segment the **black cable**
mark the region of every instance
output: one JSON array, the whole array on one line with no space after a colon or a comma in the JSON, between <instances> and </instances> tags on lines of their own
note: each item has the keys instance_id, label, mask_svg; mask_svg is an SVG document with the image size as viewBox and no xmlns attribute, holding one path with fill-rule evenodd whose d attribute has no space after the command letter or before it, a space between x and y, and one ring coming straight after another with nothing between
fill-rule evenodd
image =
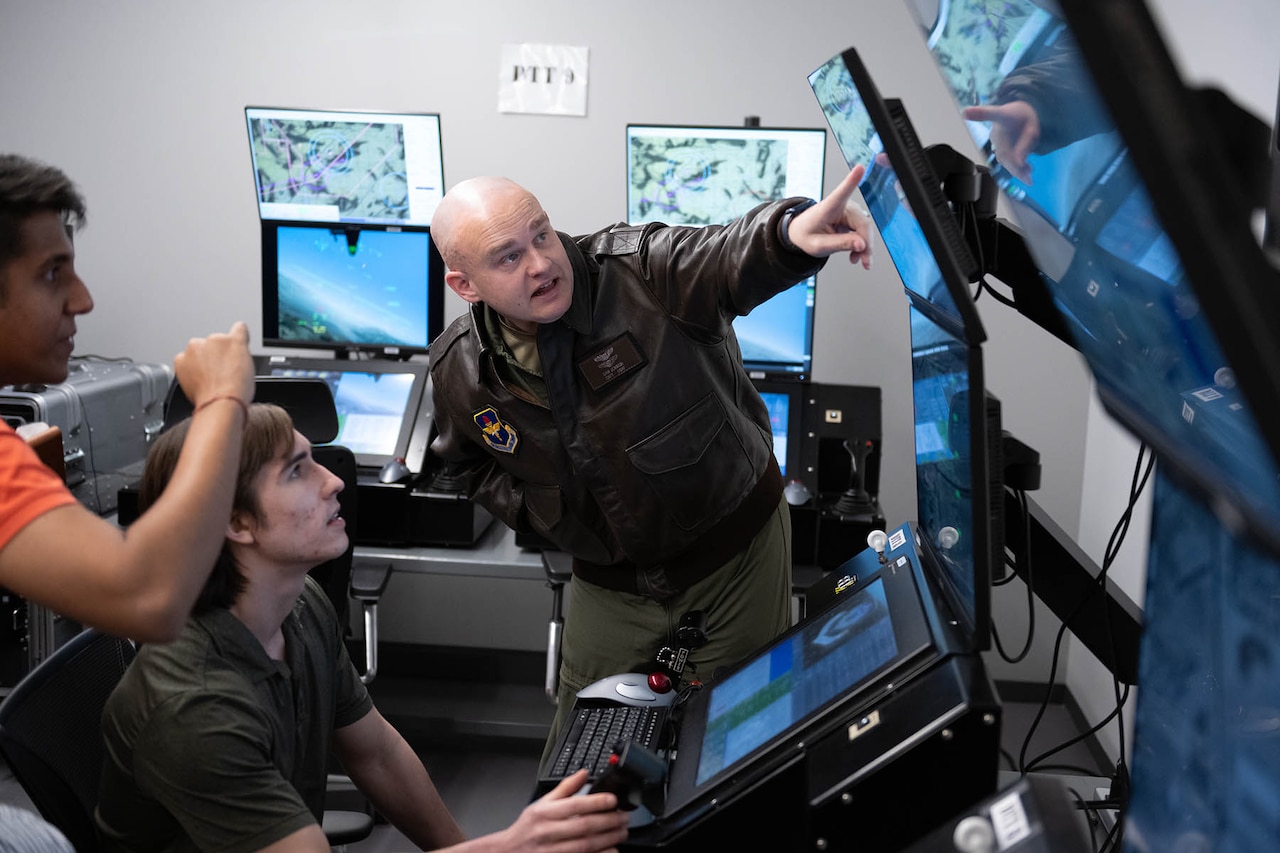
<instances>
[{"instance_id":1,"label":"black cable","mask_svg":"<svg viewBox=\"0 0 1280 853\"><path fill-rule=\"evenodd\" d=\"M983 289L991 293L992 297L1005 306L1016 310L1016 304L1015 300L1000 293L993 288L984 276L981 283Z\"/></svg>"},{"instance_id":2,"label":"black cable","mask_svg":"<svg viewBox=\"0 0 1280 853\"><path fill-rule=\"evenodd\" d=\"M1128 684L1121 691L1118 677L1115 673L1115 661L1118 656L1109 612L1103 623L1112 655L1111 667L1116 707L1118 746L1118 757L1113 777L1112 794L1127 801L1128 792L1125 731L1121 712L1129 694ZM1144 468L1143 459L1151 451L1146 444L1141 443L1130 487L1129 501L1123 516L1124 530L1118 534L1114 530L1104 557L1101 576L1106 576L1118 553L1129 526L1138 499L1144 490L1154 467L1154 454L1147 456Z\"/></svg>"},{"instance_id":3,"label":"black cable","mask_svg":"<svg viewBox=\"0 0 1280 853\"><path fill-rule=\"evenodd\" d=\"M995 646L1002 659L1011 664L1017 664L1026 658L1032 648L1035 632L1035 612L1033 587L1032 562L1030 556L1030 537L1029 529L1024 537L1025 559L1024 563L1028 617L1028 627L1025 645L1016 657L1011 657L1006 653L993 620L991 627L992 635ZM1030 517L1026 493L1022 490L1015 490L1022 512L1024 521Z\"/></svg>"},{"instance_id":4,"label":"black cable","mask_svg":"<svg viewBox=\"0 0 1280 853\"><path fill-rule=\"evenodd\" d=\"M1087 730L1032 759L1026 765L1025 772L1031 772L1037 768L1044 759L1085 740L1101 731L1106 725L1120 713L1129 693L1129 686L1125 685L1123 695L1116 708L1111 711L1105 718ZM1093 770L1086 775L1098 775Z\"/></svg>"},{"instance_id":5,"label":"black cable","mask_svg":"<svg viewBox=\"0 0 1280 853\"><path fill-rule=\"evenodd\" d=\"M1072 794L1076 801L1079 809L1085 812L1089 831L1089 837L1091 846L1093 853L1099 853L1097 842L1093 829L1096 823L1100 823L1101 819L1095 807L1091 806L1073 787L1067 786L1067 791Z\"/></svg>"},{"instance_id":6,"label":"black cable","mask_svg":"<svg viewBox=\"0 0 1280 853\"><path fill-rule=\"evenodd\" d=\"M1000 751L1001 757L1008 763L1010 771L1016 771L1017 768L1016 763L1011 753L1010 753L1001 745Z\"/></svg>"},{"instance_id":7,"label":"black cable","mask_svg":"<svg viewBox=\"0 0 1280 853\"><path fill-rule=\"evenodd\" d=\"M1121 838L1121 829L1123 821L1123 815L1118 815L1116 821L1104 839L1103 845L1099 849L1100 853L1106 853L1112 850L1118 849L1118 845Z\"/></svg>"},{"instance_id":8,"label":"black cable","mask_svg":"<svg viewBox=\"0 0 1280 853\"><path fill-rule=\"evenodd\" d=\"M1145 489L1155 457L1147 459L1146 468L1143 472L1143 463L1148 447L1145 443L1140 445L1132 480L1128 504L1109 537L1103 566L1095 580L1095 585L1089 589L1071 613L1063 620L1055 638L1049 678L1044 699L1024 739L1019 756L1019 772L1023 774L1029 771L1026 760L1026 755L1032 736L1046 713L1061 651L1062 642L1068 627L1073 622L1095 591L1105 591L1107 570L1117 554L1127 533L1137 499ZM1106 720L1119 714L1123 704L1117 688L1117 708ZM1117 771L1124 765L1122 738L1120 756ZM1114 674L1113 664L1113 684L1118 686L1118 679ZM1041 759L1052 753L1044 753L1035 760ZM1114 665L1114 638L1112 639Z\"/></svg>"}]
</instances>

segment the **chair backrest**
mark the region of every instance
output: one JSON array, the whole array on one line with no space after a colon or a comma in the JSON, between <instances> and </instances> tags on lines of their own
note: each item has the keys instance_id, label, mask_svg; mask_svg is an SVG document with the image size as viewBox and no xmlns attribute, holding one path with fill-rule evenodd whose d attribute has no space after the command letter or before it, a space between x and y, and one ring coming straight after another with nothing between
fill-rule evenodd
<instances>
[{"instance_id":1,"label":"chair backrest","mask_svg":"<svg viewBox=\"0 0 1280 853\"><path fill-rule=\"evenodd\" d=\"M104 751L101 729L101 716L105 703L136 654L132 642L87 629L60 647L21 680L0 705L0 749L13 774L42 816L64 833L78 852L100 850L93 817L98 795Z\"/></svg>"}]
</instances>

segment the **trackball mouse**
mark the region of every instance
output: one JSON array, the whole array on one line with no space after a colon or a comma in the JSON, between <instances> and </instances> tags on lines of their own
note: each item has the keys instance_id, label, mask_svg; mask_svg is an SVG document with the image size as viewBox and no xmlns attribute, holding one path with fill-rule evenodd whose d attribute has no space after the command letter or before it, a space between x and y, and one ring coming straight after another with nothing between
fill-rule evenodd
<instances>
[{"instance_id":1,"label":"trackball mouse","mask_svg":"<svg viewBox=\"0 0 1280 853\"><path fill-rule=\"evenodd\" d=\"M412 472L403 458L395 457L383 465L379 472L378 477L379 482L387 484L400 482L411 476Z\"/></svg>"}]
</instances>

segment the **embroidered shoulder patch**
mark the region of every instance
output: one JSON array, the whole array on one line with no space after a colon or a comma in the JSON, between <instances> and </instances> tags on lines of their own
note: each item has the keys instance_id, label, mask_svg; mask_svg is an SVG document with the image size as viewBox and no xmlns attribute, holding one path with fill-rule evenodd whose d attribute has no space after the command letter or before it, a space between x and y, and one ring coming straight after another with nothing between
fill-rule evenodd
<instances>
[{"instance_id":1,"label":"embroidered shoulder patch","mask_svg":"<svg viewBox=\"0 0 1280 853\"><path fill-rule=\"evenodd\" d=\"M480 427L483 439L491 448L497 451L510 454L514 453L519 440L518 434L513 427L502 421L495 409L491 407L486 407L473 415L474 422Z\"/></svg>"}]
</instances>

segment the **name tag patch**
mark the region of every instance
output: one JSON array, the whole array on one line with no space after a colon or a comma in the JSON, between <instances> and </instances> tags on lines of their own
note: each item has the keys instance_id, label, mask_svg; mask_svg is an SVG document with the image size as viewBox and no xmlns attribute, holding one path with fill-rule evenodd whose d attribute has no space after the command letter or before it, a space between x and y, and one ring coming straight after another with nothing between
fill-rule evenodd
<instances>
[{"instance_id":1,"label":"name tag patch","mask_svg":"<svg viewBox=\"0 0 1280 853\"><path fill-rule=\"evenodd\" d=\"M641 351L630 333L624 333L578 362L578 368L592 389L597 391L623 377L634 370L647 364L647 360Z\"/></svg>"}]
</instances>

